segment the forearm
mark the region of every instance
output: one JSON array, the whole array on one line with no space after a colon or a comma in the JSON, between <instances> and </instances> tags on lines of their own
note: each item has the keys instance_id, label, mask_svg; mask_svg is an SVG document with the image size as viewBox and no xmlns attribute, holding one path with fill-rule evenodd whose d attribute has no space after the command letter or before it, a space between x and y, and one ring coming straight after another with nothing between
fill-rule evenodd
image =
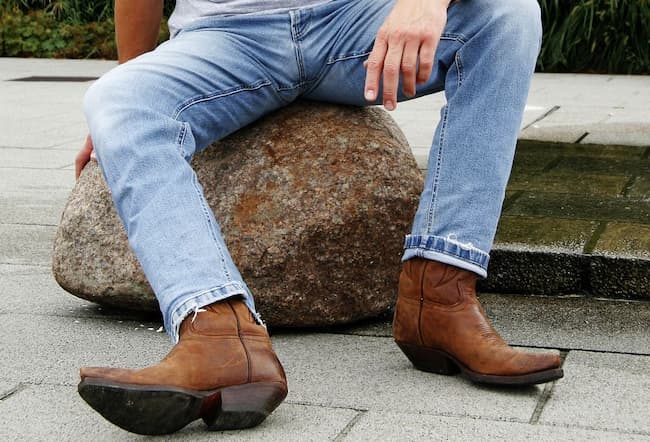
<instances>
[{"instance_id":1,"label":"forearm","mask_svg":"<svg viewBox=\"0 0 650 442\"><path fill-rule=\"evenodd\" d=\"M163 0L115 0L115 30L119 64L123 63L155 48L157 43L163 10Z\"/></svg>"}]
</instances>

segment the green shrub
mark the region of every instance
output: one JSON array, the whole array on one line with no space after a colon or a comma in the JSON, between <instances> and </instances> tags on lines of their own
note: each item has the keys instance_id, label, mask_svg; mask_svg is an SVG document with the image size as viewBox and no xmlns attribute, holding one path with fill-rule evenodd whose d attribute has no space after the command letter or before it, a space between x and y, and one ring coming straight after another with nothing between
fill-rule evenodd
<instances>
[{"instance_id":1,"label":"green shrub","mask_svg":"<svg viewBox=\"0 0 650 442\"><path fill-rule=\"evenodd\" d=\"M650 0L539 0L544 28L544 39L537 67L539 72L586 72L640 74L650 74ZM0 56L71 57L115 58L115 45L113 41L113 0L0 0ZM170 0L165 0L165 16L171 12L174 2ZM166 28L162 28L161 39L166 37Z\"/></svg>"},{"instance_id":2,"label":"green shrub","mask_svg":"<svg viewBox=\"0 0 650 442\"><path fill-rule=\"evenodd\" d=\"M538 70L548 72L586 72L636 74L650 74L650 0L539 0L545 30L542 49L538 62Z\"/></svg>"},{"instance_id":3,"label":"green shrub","mask_svg":"<svg viewBox=\"0 0 650 442\"><path fill-rule=\"evenodd\" d=\"M24 13L17 8L0 16L0 55L4 56L70 58L115 58L116 52L112 19L108 19L101 22L81 23L77 24L58 21L52 14L39 10Z\"/></svg>"}]
</instances>

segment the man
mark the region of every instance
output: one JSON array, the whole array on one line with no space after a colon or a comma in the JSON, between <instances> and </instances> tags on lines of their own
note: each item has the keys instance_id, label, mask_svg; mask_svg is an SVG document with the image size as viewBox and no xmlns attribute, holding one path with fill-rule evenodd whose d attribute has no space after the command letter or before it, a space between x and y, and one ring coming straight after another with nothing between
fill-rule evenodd
<instances>
[{"instance_id":1,"label":"man","mask_svg":"<svg viewBox=\"0 0 650 442\"><path fill-rule=\"evenodd\" d=\"M540 42L539 8L534 0L416 0L179 0L170 22L173 38L155 49L163 0L116 0L116 31L120 65L90 87L84 103L91 134L76 160L77 175L94 149L132 247L159 301L166 328L176 346L161 363L145 369L82 368L79 391L83 398L108 420L129 431L146 434L170 433L201 417L211 430L246 428L260 423L287 395L286 377L256 312L252 296L233 263L189 161L193 154L258 118L301 97L357 105L380 104L393 111L399 101L443 90L448 98L432 144L427 177L411 235L407 236L394 323L394 339L418 369L446 374L461 372L470 379L481 383L527 385L562 377L559 357L548 354L529 354L510 348L491 327L475 296L475 280L486 275L489 255L512 162L515 143Z\"/></svg>"}]
</instances>

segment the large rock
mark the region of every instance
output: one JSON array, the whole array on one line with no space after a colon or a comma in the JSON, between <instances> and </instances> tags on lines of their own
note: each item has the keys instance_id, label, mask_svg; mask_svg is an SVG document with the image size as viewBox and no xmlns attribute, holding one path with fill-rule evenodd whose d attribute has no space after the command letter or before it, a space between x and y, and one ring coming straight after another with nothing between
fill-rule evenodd
<instances>
[{"instance_id":1,"label":"large rock","mask_svg":"<svg viewBox=\"0 0 650 442\"><path fill-rule=\"evenodd\" d=\"M386 112L377 108L366 109L305 102L292 105L241 130L195 156L193 164L234 259L256 299L258 309L270 326L314 326L340 324L378 315L390 308L395 300L404 234L409 230L422 186L422 178L404 136ZM76 296L102 304L140 310L158 309L156 300L128 244L97 165L92 161L83 172L68 201L56 237L53 258L54 275L61 286Z\"/></svg>"}]
</instances>

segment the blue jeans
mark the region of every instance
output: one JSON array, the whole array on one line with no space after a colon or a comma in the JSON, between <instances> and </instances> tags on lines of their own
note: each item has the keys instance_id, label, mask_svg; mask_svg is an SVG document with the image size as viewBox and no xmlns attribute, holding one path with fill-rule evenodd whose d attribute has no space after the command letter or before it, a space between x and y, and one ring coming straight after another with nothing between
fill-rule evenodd
<instances>
[{"instance_id":1,"label":"blue jeans","mask_svg":"<svg viewBox=\"0 0 650 442\"><path fill-rule=\"evenodd\" d=\"M365 71L363 64L371 50L376 32L390 11L394 0L335 0L318 6L277 14L227 16L202 19L156 49L110 71L90 88L83 103L98 160L133 249L158 299L168 333L176 343L180 324L187 315L205 305L239 294L256 316L253 298L231 258L189 161L195 153L262 116L300 98L365 106L364 91ZM418 87L417 97L444 90L447 99L432 145L426 181L411 234L406 237L404 260L417 256L445 262L485 276L531 77L539 49L541 30L539 9L536 0L462 0L449 7L448 23L437 50L434 70L428 82Z\"/></svg>"}]
</instances>

